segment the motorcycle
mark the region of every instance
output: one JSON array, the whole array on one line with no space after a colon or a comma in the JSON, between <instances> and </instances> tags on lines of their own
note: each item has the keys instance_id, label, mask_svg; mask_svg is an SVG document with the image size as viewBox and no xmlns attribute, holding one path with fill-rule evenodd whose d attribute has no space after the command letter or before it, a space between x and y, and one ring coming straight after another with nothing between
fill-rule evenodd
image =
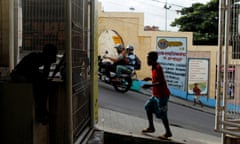
<instances>
[{"instance_id":1,"label":"motorcycle","mask_svg":"<svg viewBox=\"0 0 240 144\"><path fill-rule=\"evenodd\" d=\"M113 81L112 79L116 77L116 72L112 70L108 69L108 66L113 65L108 61L103 61L103 56L98 56L98 79L108 84L111 84L113 86L116 91L124 93L128 91L131 88L132 84L134 78L136 78L136 72L133 70L130 74L124 73L121 74L119 78L119 81ZM106 50L105 54L109 53Z\"/></svg>"}]
</instances>

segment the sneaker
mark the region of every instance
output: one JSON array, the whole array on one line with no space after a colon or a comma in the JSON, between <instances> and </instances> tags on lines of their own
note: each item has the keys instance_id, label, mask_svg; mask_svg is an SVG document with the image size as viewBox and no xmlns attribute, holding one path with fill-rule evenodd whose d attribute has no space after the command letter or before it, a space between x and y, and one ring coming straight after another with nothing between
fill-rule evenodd
<instances>
[{"instance_id":1,"label":"sneaker","mask_svg":"<svg viewBox=\"0 0 240 144\"><path fill-rule=\"evenodd\" d=\"M146 128L142 130L142 133L154 133L155 132L155 128Z\"/></svg>"}]
</instances>

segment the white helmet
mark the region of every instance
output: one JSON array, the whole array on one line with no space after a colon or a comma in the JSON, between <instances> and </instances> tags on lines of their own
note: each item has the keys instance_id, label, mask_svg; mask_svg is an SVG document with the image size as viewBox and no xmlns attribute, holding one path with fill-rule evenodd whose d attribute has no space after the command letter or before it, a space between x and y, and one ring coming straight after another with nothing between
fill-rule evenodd
<instances>
[{"instance_id":1,"label":"white helmet","mask_svg":"<svg viewBox=\"0 0 240 144\"><path fill-rule=\"evenodd\" d=\"M125 48L129 51L133 51L134 49L135 48L131 45L129 45Z\"/></svg>"}]
</instances>

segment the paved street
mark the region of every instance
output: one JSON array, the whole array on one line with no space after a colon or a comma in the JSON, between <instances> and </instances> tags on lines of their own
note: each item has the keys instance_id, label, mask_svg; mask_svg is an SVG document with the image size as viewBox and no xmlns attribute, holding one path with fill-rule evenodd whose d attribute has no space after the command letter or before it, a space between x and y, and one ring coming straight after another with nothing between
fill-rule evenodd
<instances>
[{"instance_id":1,"label":"paved street","mask_svg":"<svg viewBox=\"0 0 240 144\"><path fill-rule=\"evenodd\" d=\"M146 137L140 133L143 128L147 126L147 122L143 105L148 96L133 92L130 91L124 94L118 93L109 85L103 84L99 84L99 122L97 125L97 127L106 131L110 131L118 133L122 133L135 136ZM203 144L208 144L220 143L220 135L212 130L215 125L211 125L210 131L203 127L201 131L195 129L197 128L192 124L198 125L201 120L204 121L204 119L201 119L194 123L194 118L198 119L201 118L199 115L203 115L203 117L213 117L214 110L210 108L204 107L203 110L200 106L192 107L192 103L187 102L183 100L178 99L171 97L170 107L173 107L177 110L174 114L172 109L169 109L169 117L173 134L174 135L173 140L180 142L186 143ZM184 122L189 123L189 125L182 123L182 124L170 116L171 115L178 117L178 113L182 114L183 120L186 113L186 109L189 109L198 116L193 115L191 119L188 118L185 116L185 119L190 119L186 121ZM163 133L163 127L160 120L156 119L155 120L157 131L152 135L157 136ZM132 101L135 101L136 104L133 104ZM113 97L115 101L111 101ZM183 108L185 112L181 112ZM210 124L213 122L205 122ZM192 123L190 123L188 122L192 120ZM146 136L150 139L152 137Z\"/></svg>"}]
</instances>

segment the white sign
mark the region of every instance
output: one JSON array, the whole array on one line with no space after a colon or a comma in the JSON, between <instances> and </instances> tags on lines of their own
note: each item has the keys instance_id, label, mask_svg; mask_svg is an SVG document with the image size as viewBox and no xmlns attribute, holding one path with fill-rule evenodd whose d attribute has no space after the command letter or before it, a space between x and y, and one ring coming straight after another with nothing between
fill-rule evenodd
<instances>
[{"instance_id":1,"label":"white sign","mask_svg":"<svg viewBox=\"0 0 240 144\"><path fill-rule=\"evenodd\" d=\"M194 83L197 83L199 88L201 89L201 94L207 94L208 92L208 83L209 65L209 60L207 59L189 59L188 66L189 68L188 73L189 71L188 78L188 92L189 94L193 94L193 90Z\"/></svg>"},{"instance_id":2,"label":"white sign","mask_svg":"<svg viewBox=\"0 0 240 144\"><path fill-rule=\"evenodd\" d=\"M163 68L166 79L168 86L170 86L181 90L185 90L186 84L186 61L187 51L187 38L185 37L157 37L157 43L158 61L161 65Z\"/></svg>"}]
</instances>

